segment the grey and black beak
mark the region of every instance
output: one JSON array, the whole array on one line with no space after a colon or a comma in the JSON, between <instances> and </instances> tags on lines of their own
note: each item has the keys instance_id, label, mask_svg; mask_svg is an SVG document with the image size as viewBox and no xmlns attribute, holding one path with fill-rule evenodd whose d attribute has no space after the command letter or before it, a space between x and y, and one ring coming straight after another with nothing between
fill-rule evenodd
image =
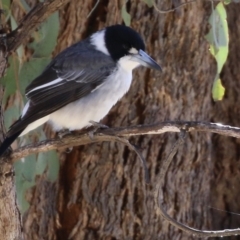
<instances>
[{"instance_id":1,"label":"grey and black beak","mask_svg":"<svg viewBox=\"0 0 240 240\"><path fill-rule=\"evenodd\" d=\"M162 69L158 63L154 60L147 54L142 50L139 50L138 53L133 55L133 59L138 62L142 65L146 67L147 67L160 71L162 71Z\"/></svg>"}]
</instances>

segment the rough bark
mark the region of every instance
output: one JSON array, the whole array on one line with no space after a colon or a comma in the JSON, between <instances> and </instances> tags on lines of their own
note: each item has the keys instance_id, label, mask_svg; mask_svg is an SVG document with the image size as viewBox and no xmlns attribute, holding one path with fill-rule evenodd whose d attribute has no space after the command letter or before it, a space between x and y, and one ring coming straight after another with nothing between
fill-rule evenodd
<instances>
[{"instance_id":1,"label":"rough bark","mask_svg":"<svg viewBox=\"0 0 240 240\"><path fill-rule=\"evenodd\" d=\"M175 133L169 133L159 136L149 136L131 137L130 141L139 146L148 163L151 185L145 185L143 171L136 154L120 143L100 143L76 148L69 154L62 154L60 175L57 183L48 183L43 175L39 178L36 186L28 195L31 207L24 217L24 229L25 239L161 239L196 239L171 226L158 215L155 207L153 190L156 184L161 163L178 137ZM239 126L239 105L234 103L238 101L239 77L238 56L240 52L238 41L240 32L240 16L235 4L231 4L227 7L230 30L230 56L222 74L223 82L226 88L226 96L222 102L214 103L211 98L212 82L215 76L216 66L208 51L208 45L204 38L208 28L207 21L210 14L210 3L201 1L186 6L172 13L161 15L152 8L148 8L143 2L138 0L129 2L128 8L132 17L132 27L141 33L146 42L148 53L162 64L164 72L160 73L142 68L135 71L133 83L129 92L112 110L103 122L111 126L125 126L137 124L145 124L169 120L210 121ZM239 140L218 136L211 134L193 133L187 139L185 144L178 152L166 178L164 193L166 206L169 214L178 220L198 229L217 229L238 227L240 223L239 216L223 212L217 211L210 207L239 213L240 205L238 190L240 164L239 159ZM61 24L62 28L56 53L78 40L106 25L121 23L120 9L122 1L100 1L96 9L88 19L87 15L96 2L72 0L61 12ZM166 9L171 4L166 1L156 1L159 8Z\"/></svg>"},{"instance_id":2,"label":"rough bark","mask_svg":"<svg viewBox=\"0 0 240 240\"><path fill-rule=\"evenodd\" d=\"M16 193L14 183L14 171L13 166L10 162L0 161L0 229L0 238L8 240L19 240L23 239L22 230L22 224L20 212L19 212L16 200ZM7 66L7 58L10 53L14 50L22 43L35 27L36 27L53 12L63 5L67 2L67 0L63 1L56 0L54 1L49 0L39 4L34 7L32 11L23 19L16 30L7 35L2 33L0 43L0 77L3 77ZM0 143L3 141L5 128L4 130L3 120L2 107L0 107ZM4 87L0 86L0 103L2 102L3 94L3 88ZM5 24L1 22L1 32L4 32L3 25Z\"/></svg>"},{"instance_id":3,"label":"rough bark","mask_svg":"<svg viewBox=\"0 0 240 240\"><path fill-rule=\"evenodd\" d=\"M21 217L17 207L16 198L16 191L15 193L13 166L9 162L0 161L0 235L2 239L11 240L22 240L21 221ZM3 124L2 117L0 123L0 141L1 143L4 137L3 130L4 129ZM0 103L3 95L3 90L0 85ZM2 116L2 112L0 107L0 116Z\"/></svg>"}]
</instances>

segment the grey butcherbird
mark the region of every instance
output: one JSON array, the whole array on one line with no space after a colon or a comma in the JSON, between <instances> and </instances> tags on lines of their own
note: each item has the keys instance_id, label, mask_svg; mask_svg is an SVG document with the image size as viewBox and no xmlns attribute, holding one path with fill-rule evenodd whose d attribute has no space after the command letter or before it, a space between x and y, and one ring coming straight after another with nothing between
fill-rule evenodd
<instances>
[{"instance_id":1,"label":"grey butcherbird","mask_svg":"<svg viewBox=\"0 0 240 240\"><path fill-rule=\"evenodd\" d=\"M40 76L37 77L26 89L26 95L28 100L19 119L11 126L3 143L0 147L0 154L1 156L17 137L25 134L48 121L56 132L63 129L74 130L81 129L91 125L90 121L99 122L129 89L132 81L132 70L141 65L158 70L162 68L148 55L144 52L145 46L143 41L139 34L132 29L122 25L115 25L107 27L93 34L86 39L77 43L66 49L53 59Z\"/></svg>"}]
</instances>

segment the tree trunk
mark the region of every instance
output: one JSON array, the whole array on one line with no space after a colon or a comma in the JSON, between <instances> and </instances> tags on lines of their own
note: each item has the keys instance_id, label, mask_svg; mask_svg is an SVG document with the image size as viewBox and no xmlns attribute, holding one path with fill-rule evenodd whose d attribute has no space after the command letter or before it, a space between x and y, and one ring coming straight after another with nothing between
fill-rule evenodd
<instances>
[{"instance_id":1,"label":"tree trunk","mask_svg":"<svg viewBox=\"0 0 240 240\"><path fill-rule=\"evenodd\" d=\"M16 201L16 195L14 183L14 172L13 167L10 163L6 162L0 161L0 233L1 239L12 240L22 240L21 218ZM4 132L3 117L1 106L0 109L0 144L4 138ZM0 102L2 102L3 90L2 86L0 86Z\"/></svg>"},{"instance_id":2,"label":"tree trunk","mask_svg":"<svg viewBox=\"0 0 240 240\"><path fill-rule=\"evenodd\" d=\"M39 178L36 185L27 196L31 205L23 220L25 239L62 239L197 239L171 226L157 214L154 198L154 187L159 180L158 175L162 161L167 155L178 138L177 134L168 133L158 136L131 137L130 141L141 148L141 152L147 161L150 174L151 185L145 185L143 168L135 153L119 143L103 143L74 148L70 154L61 154L61 169L58 183L49 183L44 175ZM216 65L208 50L209 46L204 37L208 29L208 19L211 13L211 3L200 1L189 4L172 13L160 14L154 8L150 8L141 1L134 0L128 3L127 7L132 18L131 26L141 34L145 40L148 53L162 65L164 73L142 68L134 71L134 79L129 93L116 105L102 122L113 127L152 123L168 120L213 121L236 126L240 126L238 114L240 107L234 103L238 100L239 82L237 78L239 74L238 59L240 48L238 42L240 31L239 25L240 17L238 10L232 2L227 8L230 31L230 55L222 75L223 83L226 88L226 95L222 102L212 102L211 90L216 71ZM239 216L215 210L214 207L226 211L239 212L240 206L238 190L240 164L238 146L239 140L208 134L189 134L183 147L177 153L166 177L164 191L165 206L171 216L192 227L202 229L218 229L239 227L240 223ZM61 50L104 26L121 23L121 1L99 1L98 5L89 18L86 17L94 6L95 1L84 1L72 0L61 12L61 31L55 55ZM164 9L172 6L169 1L156 1L159 8Z\"/></svg>"}]
</instances>

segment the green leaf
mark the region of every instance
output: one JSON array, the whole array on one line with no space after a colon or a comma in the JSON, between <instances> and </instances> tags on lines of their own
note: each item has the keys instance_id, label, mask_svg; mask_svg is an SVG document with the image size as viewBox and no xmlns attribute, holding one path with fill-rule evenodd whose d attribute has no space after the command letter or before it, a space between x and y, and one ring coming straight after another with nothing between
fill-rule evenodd
<instances>
[{"instance_id":1,"label":"green leaf","mask_svg":"<svg viewBox=\"0 0 240 240\"><path fill-rule=\"evenodd\" d=\"M33 34L34 40L30 45L29 43L30 49L31 47L34 51L33 57L37 58L42 57L50 57L57 43L57 40L60 27L59 18L59 14L60 13L56 12L50 16L46 21L42 23L38 30Z\"/></svg>"},{"instance_id":2,"label":"green leaf","mask_svg":"<svg viewBox=\"0 0 240 240\"><path fill-rule=\"evenodd\" d=\"M20 114L19 106L16 106L14 105L10 107L4 112L4 124L7 130L8 128L9 130L9 128L13 123L14 122L19 118Z\"/></svg>"},{"instance_id":3,"label":"green leaf","mask_svg":"<svg viewBox=\"0 0 240 240\"><path fill-rule=\"evenodd\" d=\"M226 61L228 55L229 49L229 42L228 27L226 19L226 11L224 5L220 2L216 7L216 8L212 13L208 23L210 23L212 27L210 31L206 36L206 39L209 41L210 45L210 51L211 53L215 58L217 62L217 71L218 75L221 72L222 68Z\"/></svg>"},{"instance_id":4,"label":"green leaf","mask_svg":"<svg viewBox=\"0 0 240 240\"><path fill-rule=\"evenodd\" d=\"M44 173L44 172L47 168L49 159L48 160L48 156L47 153L42 153L44 152L40 153L39 152L37 159L36 174L40 175ZM43 131L42 126L39 130L39 136L38 140L41 141L47 138L46 137L46 136L44 132Z\"/></svg>"},{"instance_id":5,"label":"green leaf","mask_svg":"<svg viewBox=\"0 0 240 240\"><path fill-rule=\"evenodd\" d=\"M48 159L46 158L46 154L44 153L39 153L38 155L36 169L36 174L40 175L44 173L44 172L47 167L48 163Z\"/></svg>"},{"instance_id":6,"label":"green leaf","mask_svg":"<svg viewBox=\"0 0 240 240\"><path fill-rule=\"evenodd\" d=\"M217 73L216 79L214 81L212 91L212 96L214 100L214 101L218 101L222 100L225 92L225 88L222 86L221 79L220 79L218 74Z\"/></svg>"},{"instance_id":7,"label":"green leaf","mask_svg":"<svg viewBox=\"0 0 240 240\"><path fill-rule=\"evenodd\" d=\"M1 1L2 3L2 7L4 11L5 19L6 22L10 16L10 12L11 2L10 0L3 0Z\"/></svg>"},{"instance_id":8,"label":"green leaf","mask_svg":"<svg viewBox=\"0 0 240 240\"><path fill-rule=\"evenodd\" d=\"M225 0L222 2L226 5L230 4L231 2L231 0Z\"/></svg>"},{"instance_id":9,"label":"green leaf","mask_svg":"<svg viewBox=\"0 0 240 240\"><path fill-rule=\"evenodd\" d=\"M57 177L58 177L60 165L58 156L55 150L51 151L43 153L39 153L38 156L37 160L36 173L40 175L41 174L46 170L47 170L47 174L48 180L52 181L56 181ZM42 130L40 135L39 140L40 141L46 138L45 134Z\"/></svg>"},{"instance_id":10,"label":"green leaf","mask_svg":"<svg viewBox=\"0 0 240 240\"><path fill-rule=\"evenodd\" d=\"M20 90L21 94L25 95L25 90L29 83L40 74L50 61L51 60L49 56L48 58L32 58L27 62L24 63L20 71L19 80L21 84L20 86Z\"/></svg>"},{"instance_id":11,"label":"green leaf","mask_svg":"<svg viewBox=\"0 0 240 240\"><path fill-rule=\"evenodd\" d=\"M59 171L60 165L58 157L56 151L51 151L44 153L40 153L37 155L31 155L25 158L18 161L14 164L16 178L15 178L17 194L17 198L22 213L28 209L29 205L25 198L26 193L31 187L35 186L35 179L37 175L40 175L46 172L47 179L50 181L56 181ZM38 132L39 140L42 140L46 138L45 134L41 128L33 132ZM31 134L27 134L29 135L21 138L22 142L24 141L24 146L31 141ZM36 139L36 137L33 138Z\"/></svg>"},{"instance_id":12,"label":"green leaf","mask_svg":"<svg viewBox=\"0 0 240 240\"><path fill-rule=\"evenodd\" d=\"M20 0L20 3L22 7L25 11L26 13L30 11L31 8L30 7L26 1L24 0Z\"/></svg>"},{"instance_id":13,"label":"green leaf","mask_svg":"<svg viewBox=\"0 0 240 240\"><path fill-rule=\"evenodd\" d=\"M35 175L36 158L33 154L32 156L28 156L27 158L17 161L14 165L15 171L15 181L17 196L17 200L20 207L21 214L22 213L23 213L29 208L29 204L26 200L25 196L27 191L32 187L35 185L35 179L36 173Z\"/></svg>"},{"instance_id":14,"label":"green leaf","mask_svg":"<svg viewBox=\"0 0 240 240\"><path fill-rule=\"evenodd\" d=\"M17 52L19 59L20 63L22 63L24 50L22 45L21 45L17 48ZM18 25L17 24L16 20L15 19L12 15L10 15L11 29L14 30L16 29Z\"/></svg>"},{"instance_id":15,"label":"green leaf","mask_svg":"<svg viewBox=\"0 0 240 240\"><path fill-rule=\"evenodd\" d=\"M5 9L9 10L10 9L11 1L12 0L1 0L2 5L4 10L7 10Z\"/></svg>"},{"instance_id":16,"label":"green leaf","mask_svg":"<svg viewBox=\"0 0 240 240\"><path fill-rule=\"evenodd\" d=\"M226 19L227 16L226 11L224 5L220 2L213 11L210 17L209 22L211 25L211 29L209 33L205 36L206 38L210 44L210 53L212 54L215 59L217 63L217 75L214 81L212 92L213 98L215 100L220 100L223 98L225 90L221 83L221 81L219 78L219 74L220 74L225 63L227 59L229 50L229 44L228 25Z\"/></svg>"},{"instance_id":17,"label":"green leaf","mask_svg":"<svg viewBox=\"0 0 240 240\"><path fill-rule=\"evenodd\" d=\"M155 0L141 0L144 2L149 6L147 7L152 7L153 5L153 1Z\"/></svg>"},{"instance_id":18,"label":"green leaf","mask_svg":"<svg viewBox=\"0 0 240 240\"><path fill-rule=\"evenodd\" d=\"M228 27L226 19L227 17L226 11L224 5L220 2L213 11L209 19L209 24L211 25L211 29L209 33L208 33L206 37L208 41L209 41L211 45L215 45L216 47L223 46L227 46L228 44L229 37L228 36Z\"/></svg>"},{"instance_id":19,"label":"green leaf","mask_svg":"<svg viewBox=\"0 0 240 240\"><path fill-rule=\"evenodd\" d=\"M131 22L131 17L129 13L128 13L126 9L126 5L125 3L122 7L121 12L122 17L124 22L126 26L130 26Z\"/></svg>"},{"instance_id":20,"label":"green leaf","mask_svg":"<svg viewBox=\"0 0 240 240\"><path fill-rule=\"evenodd\" d=\"M60 166L60 164L58 156L56 152L57 151L51 151L46 153L46 157L48 160L48 170L47 172L48 180L52 181L52 182L57 180L59 172Z\"/></svg>"},{"instance_id":21,"label":"green leaf","mask_svg":"<svg viewBox=\"0 0 240 240\"><path fill-rule=\"evenodd\" d=\"M19 65L19 61L15 54L10 57L9 58L9 68L8 68L5 76L1 79L1 83L4 87L3 106L5 106L10 96L14 95L17 91L18 84ZM20 114L20 108L23 104L22 99L20 95L16 95L14 98L14 102L10 104L6 110L5 109L4 116L4 124L7 130L10 126L10 125L18 119Z\"/></svg>"},{"instance_id":22,"label":"green leaf","mask_svg":"<svg viewBox=\"0 0 240 240\"><path fill-rule=\"evenodd\" d=\"M222 70L223 66L225 63L227 59L229 50L229 42L228 27L226 19L226 11L224 5L221 3L219 3L216 8L216 28L215 32L216 34L218 51L216 55L215 56L217 63L218 68L218 72L219 74Z\"/></svg>"},{"instance_id":23,"label":"green leaf","mask_svg":"<svg viewBox=\"0 0 240 240\"><path fill-rule=\"evenodd\" d=\"M23 45L21 45L17 48L16 52L17 52L20 64L21 66L23 62L23 58L24 52Z\"/></svg>"},{"instance_id":24,"label":"green leaf","mask_svg":"<svg viewBox=\"0 0 240 240\"><path fill-rule=\"evenodd\" d=\"M11 15L10 17L11 29L14 30L16 29L18 25L17 24L15 18Z\"/></svg>"},{"instance_id":25,"label":"green leaf","mask_svg":"<svg viewBox=\"0 0 240 240\"><path fill-rule=\"evenodd\" d=\"M34 183L36 182L31 182L27 181L23 178L18 176L19 177L15 177L15 183L17 196L17 200L20 210L22 214L26 211L27 211L30 205L27 201L25 196L27 191L36 184Z\"/></svg>"},{"instance_id":26,"label":"green leaf","mask_svg":"<svg viewBox=\"0 0 240 240\"><path fill-rule=\"evenodd\" d=\"M15 167L16 175L21 175L25 180L30 182L35 180L36 172L35 174L36 164L36 155L31 155L25 158L21 161L16 161L18 162L14 165Z\"/></svg>"},{"instance_id":27,"label":"green leaf","mask_svg":"<svg viewBox=\"0 0 240 240\"><path fill-rule=\"evenodd\" d=\"M2 78L1 79L1 84L3 84L4 88L4 94L3 101L3 105L6 105L6 102L10 95L14 94L16 92L17 88L18 77L19 71L19 59L15 56L17 55L11 55L13 56L9 57L9 67L7 70L6 75Z\"/></svg>"}]
</instances>

